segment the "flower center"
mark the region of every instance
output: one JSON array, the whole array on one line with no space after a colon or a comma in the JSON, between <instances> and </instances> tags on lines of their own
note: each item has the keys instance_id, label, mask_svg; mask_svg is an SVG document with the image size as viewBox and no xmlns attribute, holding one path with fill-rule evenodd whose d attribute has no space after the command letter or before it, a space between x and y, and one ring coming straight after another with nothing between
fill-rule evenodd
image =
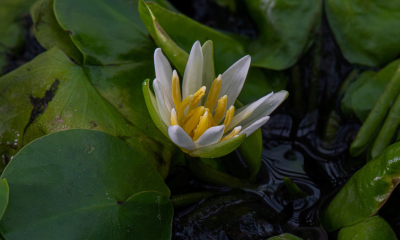
<instances>
[{"instance_id":1,"label":"flower center","mask_svg":"<svg viewBox=\"0 0 400 240\"><path fill-rule=\"evenodd\" d=\"M218 99L222 83L220 75L215 79L208 94L207 98L203 106L199 106L201 100L205 95L206 87L204 86L199 89L196 93L188 96L185 99L181 100L181 91L179 77L174 69L172 80L172 96L175 107L171 112L171 125L180 125L184 130L194 141L198 140L203 133L208 129L212 127L217 126L225 115L224 123L225 127L225 132L227 131L228 127L232 120L235 110L234 106L230 106L228 110L226 110L227 106L227 94ZM234 130L229 134L222 138L221 142L234 136L238 133L238 129ZM184 112L188 108L187 113ZM214 107L217 103L217 108Z\"/></svg>"}]
</instances>

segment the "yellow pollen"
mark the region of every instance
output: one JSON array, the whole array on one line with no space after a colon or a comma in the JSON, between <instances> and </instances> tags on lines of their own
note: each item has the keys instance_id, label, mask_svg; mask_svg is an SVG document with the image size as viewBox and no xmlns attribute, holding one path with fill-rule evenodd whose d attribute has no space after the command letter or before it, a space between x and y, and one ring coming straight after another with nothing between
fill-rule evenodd
<instances>
[{"instance_id":1,"label":"yellow pollen","mask_svg":"<svg viewBox=\"0 0 400 240\"><path fill-rule=\"evenodd\" d=\"M205 111L205 112L201 118L200 116L200 120L198 125L195 131L194 132L193 141L194 141L198 140L201 135L208 129L208 115L209 115L208 111Z\"/></svg>"},{"instance_id":2,"label":"yellow pollen","mask_svg":"<svg viewBox=\"0 0 400 240\"><path fill-rule=\"evenodd\" d=\"M189 112L185 117L182 122L182 125L185 125L188 121L194 114L194 112L195 114L197 110L198 111L202 106L199 107Z\"/></svg>"},{"instance_id":3,"label":"yellow pollen","mask_svg":"<svg viewBox=\"0 0 400 240\"><path fill-rule=\"evenodd\" d=\"M173 108L171 111L171 126L176 125L178 125L178 121L175 109Z\"/></svg>"},{"instance_id":4,"label":"yellow pollen","mask_svg":"<svg viewBox=\"0 0 400 240\"><path fill-rule=\"evenodd\" d=\"M177 117L179 124L183 119L184 115L184 111L188 106L190 103L192 99L193 95L190 95L186 97L179 105L180 106L176 106L177 108Z\"/></svg>"},{"instance_id":5,"label":"yellow pollen","mask_svg":"<svg viewBox=\"0 0 400 240\"><path fill-rule=\"evenodd\" d=\"M206 110L209 114L208 115L208 124L209 128L212 127L217 126L217 125L214 120L212 116L211 111L207 108L205 108L205 112Z\"/></svg>"},{"instance_id":6,"label":"yellow pollen","mask_svg":"<svg viewBox=\"0 0 400 240\"><path fill-rule=\"evenodd\" d=\"M194 111L192 115L189 119L184 125L183 128L186 133L190 135L190 134L197 126L200 120L200 117L204 114L205 110L206 109L202 106L198 108L197 108L195 112Z\"/></svg>"},{"instance_id":7,"label":"yellow pollen","mask_svg":"<svg viewBox=\"0 0 400 240\"><path fill-rule=\"evenodd\" d=\"M179 77L176 71L176 70L173 71L172 84L172 95L174 104L176 109L179 109L179 106L181 102L181 93L180 86Z\"/></svg>"},{"instance_id":8,"label":"yellow pollen","mask_svg":"<svg viewBox=\"0 0 400 240\"><path fill-rule=\"evenodd\" d=\"M225 125L225 131L223 132L226 132L228 128L228 127L232 120L234 115L235 110L234 106L232 106L227 110L226 114L225 119L223 124Z\"/></svg>"},{"instance_id":9,"label":"yellow pollen","mask_svg":"<svg viewBox=\"0 0 400 240\"><path fill-rule=\"evenodd\" d=\"M203 96L205 95L206 87L204 86L200 88L193 96L192 101L191 100L189 107L189 111L187 112L189 112L194 109L197 108L198 104Z\"/></svg>"},{"instance_id":10,"label":"yellow pollen","mask_svg":"<svg viewBox=\"0 0 400 240\"><path fill-rule=\"evenodd\" d=\"M241 128L241 126L237 126L239 127L235 127L231 132L232 133L230 133L226 136L219 141L221 142L231 138L235 136L240 132Z\"/></svg>"},{"instance_id":11,"label":"yellow pollen","mask_svg":"<svg viewBox=\"0 0 400 240\"><path fill-rule=\"evenodd\" d=\"M210 109L214 111L214 107L217 102L221 87L222 86L221 75L219 75L218 78L215 79L208 94L207 99L205 103L205 107Z\"/></svg>"},{"instance_id":12,"label":"yellow pollen","mask_svg":"<svg viewBox=\"0 0 400 240\"><path fill-rule=\"evenodd\" d=\"M227 95L225 95L218 100L218 104L214 114L214 120L216 124L218 124L224 116L226 110L227 102Z\"/></svg>"}]
</instances>

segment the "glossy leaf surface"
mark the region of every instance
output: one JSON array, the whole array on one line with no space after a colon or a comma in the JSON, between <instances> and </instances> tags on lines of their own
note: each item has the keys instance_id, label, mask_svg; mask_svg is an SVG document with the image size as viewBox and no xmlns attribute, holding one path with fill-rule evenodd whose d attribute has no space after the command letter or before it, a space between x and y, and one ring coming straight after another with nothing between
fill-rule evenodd
<instances>
[{"instance_id":1,"label":"glossy leaf surface","mask_svg":"<svg viewBox=\"0 0 400 240\"><path fill-rule=\"evenodd\" d=\"M283 233L285 234L281 234L281 235L269 238L267 239L270 240L302 240L302 238L296 236L288 233Z\"/></svg>"},{"instance_id":2,"label":"glossy leaf surface","mask_svg":"<svg viewBox=\"0 0 400 240\"><path fill-rule=\"evenodd\" d=\"M348 227L342 228L339 232L337 240L346 240L350 239L355 240L373 240L377 239L384 240L397 240L397 238L391 227L384 219L379 216L373 216L357 224Z\"/></svg>"},{"instance_id":3,"label":"glossy leaf surface","mask_svg":"<svg viewBox=\"0 0 400 240\"><path fill-rule=\"evenodd\" d=\"M365 166L355 173L338 193L328 206L322 216L321 220L325 229L330 232L338 229L347 226L360 222L372 215L376 214L390 196L390 195L399 182L400 176L400 161L398 161L400 154L400 143L396 143L385 149L382 154L368 162Z\"/></svg>"},{"instance_id":4,"label":"glossy leaf surface","mask_svg":"<svg viewBox=\"0 0 400 240\"><path fill-rule=\"evenodd\" d=\"M129 147L122 141L102 131L75 129L58 132L38 139L28 145L19 152L7 167L1 178L7 178L11 189L10 202L3 219L0 223L1 232L6 239L24 239L28 236L33 239L170 239L173 208L169 200L169 190L157 172L147 160L138 152Z\"/></svg>"},{"instance_id":5,"label":"glossy leaf surface","mask_svg":"<svg viewBox=\"0 0 400 240\"><path fill-rule=\"evenodd\" d=\"M331 28L343 54L350 63L375 67L387 64L395 58L400 52L400 31L392 31L399 28L400 22L400 2L396 0L389 0L385 1L375 0L371 0L367 2L360 0L351 1L347 0L327 0L325 6L326 14Z\"/></svg>"},{"instance_id":6,"label":"glossy leaf surface","mask_svg":"<svg viewBox=\"0 0 400 240\"><path fill-rule=\"evenodd\" d=\"M6 179L1 179L0 182L0 219L1 219L8 205L9 199L9 188L8 183Z\"/></svg>"}]
</instances>

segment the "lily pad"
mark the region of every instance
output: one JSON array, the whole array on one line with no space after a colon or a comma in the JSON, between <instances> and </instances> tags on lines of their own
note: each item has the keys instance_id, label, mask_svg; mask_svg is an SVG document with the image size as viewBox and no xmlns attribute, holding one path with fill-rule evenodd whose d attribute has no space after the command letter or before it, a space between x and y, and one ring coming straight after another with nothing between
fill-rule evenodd
<instances>
[{"instance_id":1,"label":"lily pad","mask_svg":"<svg viewBox=\"0 0 400 240\"><path fill-rule=\"evenodd\" d=\"M83 68L75 64L59 49L54 48L37 57L31 62L4 76L0 80L0 90L6 93L0 100L1 109L0 116L0 142L5 143L0 145L0 150L10 158L24 145L37 138L50 133L73 128L95 129L107 132L122 139L148 159L165 178L167 174L172 153L176 148L157 129L151 120L146 107L141 89L142 79L138 76L141 71L147 72L142 64L136 64L117 66Z\"/></svg>"},{"instance_id":2,"label":"lily pad","mask_svg":"<svg viewBox=\"0 0 400 240\"><path fill-rule=\"evenodd\" d=\"M363 1L333 0L329 0L325 2L325 8L329 24L332 30L342 52L346 59L351 63L356 64L360 64L373 67L382 66L393 60L400 52L400 31L392 31L399 28L400 22L400 2L396 0L389 0L385 1L373 0L367 2Z\"/></svg>"},{"instance_id":3,"label":"lily pad","mask_svg":"<svg viewBox=\"0 0 400 240\"><path fill-rule=\"evenodd\" d=\"M169 198L169 190L157 172L147 160L137 151L129 147L122 141L102 131L75 129L51 134L36 140L26 146L12 159L2 176L8 180L11 189L9 205L0 224L1 233L7 239L11 240L24 239L28 236L33 239L170 239L171 231L173 208Z\"/></svg>"},{"instance_id":4,"label":"lily pad","mask_svg":"<svg viewBox=\"0 0 400 240\"><path fill-rule=\"evenodd\" d=\"M34 23L35 35L40 44L47 49L50 49L56 46L69 56L79 63L83 63L83 56L79 49L75 45L72 41L69 32L61 28L54 14L54 0L40 0L35 3L32 7L30 12Z\"/></svg>"},{"instance_id":5,"label":"lily pad","mask_svg":"<svg viewBox=\"0 0 400 240\"><path fill-rule=\"evenodd\" d=\"M377 214L379 210L385 203L390 196L392 192L399 182L400 176L400 161L398 161L400 154L400 143L395 143L383 151L382 154L368 162L365 166L355 173L338 193L328 206L326 210L323 212L321 220L325 229L330 232L365 220L370 216Z\"/></svg>"},{"instance_id":6,"label":"lily pad","mask_svg":"<svg viewBox=\"0 0 400 240\"><path fill-rule=\"evenodd\" d=\"M373 216L355 225L343 228L339 232L337 240L346 240L350 239L355 240L373 240L377 239L384 240L398 240L390 225L382 218L378 216Z\"/></svg>"},{"instance_id":7,"label":"lily pad","mask_svg":"<svg viewBox=\"0 0 400 240\"><path fill-rule=\"evenodd\" d=\"M301 1L293 0L274 0L270 1L258 0L246 0L247 8L258 27L260 34L259 38L255 41L249 41L247 45L247 51L252 55L252 65L277 70L282 70L291 67L297 60L308 48L310 44L314 41L314 36L320 25L322 14L322 0L305 0Z\"/></svg>"},{"instance_id":8,"label":"lily pad","mask_svg":"<svg viewBox=\"0 0 400 240\"><path fill-rule=\"evenodd\" d=\"M145 55L150 51L154 51L154 45L148 36L148 34L138 14L138 0L131 1L127 0L88 0L84 1L76 0L55 0L54 10L55 16L64 30L68 31L73 41L83 54L85 64L103 65L114 64L119 64L129 62L140 62L141 56ZM172 9L168 3L162 0L155 0L153 1Z\"/></svg>"}]
</instances>

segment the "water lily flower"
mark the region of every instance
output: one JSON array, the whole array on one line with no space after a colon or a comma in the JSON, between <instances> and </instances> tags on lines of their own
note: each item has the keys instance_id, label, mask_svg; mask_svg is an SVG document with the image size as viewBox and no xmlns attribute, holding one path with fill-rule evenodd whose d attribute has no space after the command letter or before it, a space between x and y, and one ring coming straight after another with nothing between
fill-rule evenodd
<instances>
[{"instance_id":1,"label":"water lily flower","mask_svg":"<svg viewBox=\"0 0 400 240\"><path fill-rule=\"evenodd\" d=\"M193 156L208 157L215 157L233 150L238 147L245 137L250 135L268 121L270 113L278 107L288 96L288 91L273 92L252 103L237 109L234 105L245 81L250 65L251 57L247 55L237 61L222 74L218 75L214 81L206 81L204 76L209 75L209 69L204 68L205 64L201 45L198 40L192 47L184 74L181 89L179 77L176 71L172 69L170 64L160 48L155 50L154 58L156 78L153 82L155 96L145 97L147 106L155 109L156 115L151 113L153 121L158 122L157 126L177 145L184 151ZM240 140L234 141L239 136L243 136ZM234 145L234 149L226 145Z\"/></svg>"}]
</instances>

